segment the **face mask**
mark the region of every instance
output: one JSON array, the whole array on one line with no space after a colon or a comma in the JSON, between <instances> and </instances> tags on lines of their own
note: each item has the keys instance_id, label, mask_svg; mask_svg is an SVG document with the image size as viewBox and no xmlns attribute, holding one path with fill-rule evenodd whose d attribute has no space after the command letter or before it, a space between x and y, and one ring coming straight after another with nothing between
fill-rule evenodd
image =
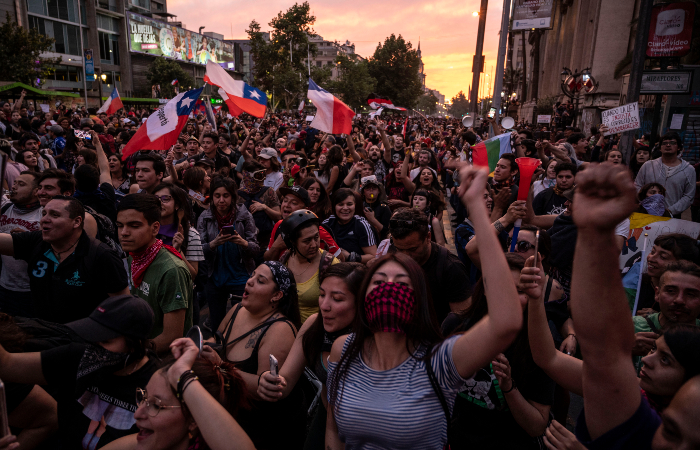
<instances>
[{"instance_id":1,"label":"face mask","mask_svg":"<svg viewBox=\"0 0 700 450\"><path fill-rule=\"evenodd\" d=\"M380 332L405 333L406 328L414 316L415 302L414 290L404 285L396 283L385 282L379 285L367 294L365 301L365 312L370 328L373 332Z\"/></svg>"}]
</instances>

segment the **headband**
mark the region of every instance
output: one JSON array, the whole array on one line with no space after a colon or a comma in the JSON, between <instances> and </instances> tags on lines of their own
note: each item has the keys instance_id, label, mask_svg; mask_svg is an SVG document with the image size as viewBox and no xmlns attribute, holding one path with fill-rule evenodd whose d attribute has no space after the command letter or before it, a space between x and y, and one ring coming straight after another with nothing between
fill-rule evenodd
<instances>
[{"instance_id":1,"label":"headband","mask_svg":"<svg viewBox=\"0 0 700 450\"><path fill-rule=\"evenodd\" d=\"M271 270L274 279L279 288L279 290L283 292L283 299L288 298L290 289L292 288L296 289L296 284L293 275L289 269L281 263L277 261L266 261L261 264L265 265Z\"/></svg>"}]
</instances>

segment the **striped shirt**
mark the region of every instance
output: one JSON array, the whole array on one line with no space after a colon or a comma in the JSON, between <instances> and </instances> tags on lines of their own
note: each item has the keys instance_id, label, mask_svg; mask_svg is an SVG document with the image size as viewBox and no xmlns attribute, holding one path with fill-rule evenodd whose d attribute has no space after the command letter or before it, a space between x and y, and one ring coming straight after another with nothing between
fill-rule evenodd
<instances>
[{"instance_id":1,"label":"striped shirt","mask_svg":"<svg viewBox=\"0 0 700 450\"><path fill-rule=\"evenodd\" d=\"M190 227L188 234L188 245L184 253L185 258L190 262L200 262L205 260L205 258L202 247L200 235L194 227Z\"/></svg>"},{"instance_id":2,"label":"striped shirt","mask_svg":"<svg viewBox=\"0 0 700 450\"><path fill-rule=\"evenodd\" d=\"M350 365L345 380L341 384L335 416L340 439L346 444L346 450L361 449L404 449L441 450L447 441L447 422L440 402L430 382L424 362L411 356L398 366L386 371L374 371L363 362L360 354ZM452 349L459 336L453 336L440 343L431 359L433 370L451 411L457 395L464 383L456 368L452 356ZM329 380L338 363L329 362ZM345 342L343 354L354 337L352 333ZM425 354L425 347L415 353L418 359Z\"/></svg>"},{"instance_id":3,"label":"striped shirt","mask_svg":"<svg viewBox=\"0 0 700 450\"><path fill-rule=\"evenodd\" d=\"M341 224L335 215L331 215L322 223L325 228L330 230L335 240L339 247L348 252L355 252L360 255L364 254L363 248L376 245L377 241L374 229L366 219L356 214L347 224Z\"/></svg>"}]
</instances>

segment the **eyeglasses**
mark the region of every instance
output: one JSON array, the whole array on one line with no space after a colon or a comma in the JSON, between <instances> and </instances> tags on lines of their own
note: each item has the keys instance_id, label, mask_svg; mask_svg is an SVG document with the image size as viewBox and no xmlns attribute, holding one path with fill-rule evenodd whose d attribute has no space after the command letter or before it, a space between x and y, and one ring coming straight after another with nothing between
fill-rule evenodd
<instances>
[{"instance_id":1,"label":"eyeglasses","mask_svg":"<svg viewBox=\"0 0 700 450\"><path fill-rule=\"evenodd\" d=\"M678 145L676 141L675 140L672 140L668 141L663 141L661 145L664 146L673 146Z\"/></svg>"},{"instance_id":2,"label":"eyeglasses","mask_svg":"<svg viewBox=\"0 0 700 450\"><path fill-rule=\"evenodd\" d=\"M160 202L166 203L170 202L172 200L172 196L170 195L162 195L160 196L156 196L162 201Z\"/></svg>"},{"instance_id":3,"label":"eyeglasses","mask_svg":"<svg viewBox=\"0 0 700 450\"><path fill-rule=\"evenodd\" d=\"M174 406L163 406L161 400L157 398L148 399L148 395L146 389L136 388L136 402L138 407L141 407L144 403L146 406L146 410L147 414L151 417L157 416L161 409L165 409L182 408L182 405Z\"/></svg>"},{"instance_id":4,"label":"eyeglasses","mask_svg":"<svg viewBox=\"0 0 700 450\"><path fill-rule=\"evenodd\" d=\"M513 250L517 253L524 253L530 250L535 248L535 245L530 243L526 241L519 241L516 243L515 250ZM507 240L507 247L510 247L512 240L513 239L509 237Z\"/></svg>"}]
</instances>

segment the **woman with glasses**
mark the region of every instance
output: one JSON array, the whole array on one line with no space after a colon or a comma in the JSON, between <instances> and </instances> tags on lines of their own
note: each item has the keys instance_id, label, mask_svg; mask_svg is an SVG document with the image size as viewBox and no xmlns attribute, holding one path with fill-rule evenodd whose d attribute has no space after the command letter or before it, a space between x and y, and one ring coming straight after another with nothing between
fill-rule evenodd
<instances>
[{"instance_id":1,"label":"woman with glasses","mask_svg":"<svg viewBox=\"0 0 700 450\"><path fill-rule=\"evenodd\" d=\"M136 388L136 399L138 407L133 415L139 432L120 439L106 446L104 450L154 450L158 449L177 450L181 449L212 450L255 450L254 445L237 421L240 409L246 405L245 383L237 369L231 363L223 362L215 364L199 356L199 349L190 338L181 338L171 344L172 353L177 359L153 374L145 388Z\"/></svg>"}]
</instances>

